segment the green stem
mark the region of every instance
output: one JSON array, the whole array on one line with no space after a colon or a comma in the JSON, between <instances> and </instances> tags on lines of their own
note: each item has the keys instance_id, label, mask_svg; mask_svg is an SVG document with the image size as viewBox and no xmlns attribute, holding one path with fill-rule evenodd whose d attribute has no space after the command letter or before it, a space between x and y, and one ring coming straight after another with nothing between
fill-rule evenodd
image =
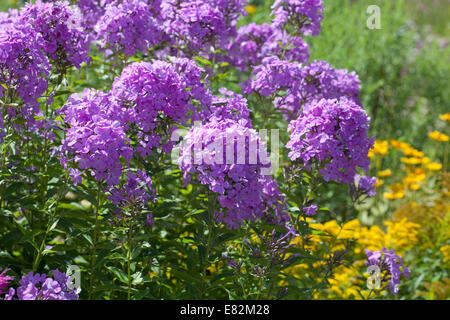
<instances>
[{"instance_id":1,"label":"green stem","mask_svg":"<svg viewBox=\"0 0 450 320\"><path fill-rule=\"evenodd\" d=\"M202 287L202 297L204 296L206 289L206 272L207 268L209 265L209 254L211 247L211 237L213 232L214 224L213 219L214 221L214 214L215 208L216 196L212 194L213 193L209 191L208 204L208 236L206 249L205 256L205 264L204 264L202 272L204 281Z\"/></svg>"},{"instance_id":2,"label":"green stem","mask_svg":"<svg viewBox=\"0 0 450 320\"><path fill-rule=\"evenodd\" d=\"M127 299L130 300L131 296L131 286L132 282L131 277L131 260L132 240L132 228L130 227L128 228L127 243L127 247L128 245L127 252L127 262L128 282L128 288Z\"/></svg>"},{"instance_id":3,"label":"green stem","mask_svg":"<svg viewBox=\"0 0 450 320\"><path fill-rule=\"evenodd\" d=\"M100 211L102 205L101 200L102 200L101 195L101 186L100 182L97 182L97 200L95 218L95 226L93 234L93 247L91 252L90 261L90 276L89 291L88 300L91 300L93 291L93 285L95 277L95 271L96 253L97 249L98 231L98 225L99 219L98 219Z\"/></svg>"},{"instance_id":4,"label":"green stem","mask_svg":"<svg viewBox=\"0 0 450 320\"><path fill-rule=\"evenodd\" d=\"M65 192L66 191L64 187L59 189L58 196L54 205L54 209L51 212L50 218L43 238L40 245L37 256L36 257L33 263L33 271L36 272L40 262L42 254L44 250L47 237L50 232L55 220L56 211L60 200Z\"/></svg>"}]
</instances>

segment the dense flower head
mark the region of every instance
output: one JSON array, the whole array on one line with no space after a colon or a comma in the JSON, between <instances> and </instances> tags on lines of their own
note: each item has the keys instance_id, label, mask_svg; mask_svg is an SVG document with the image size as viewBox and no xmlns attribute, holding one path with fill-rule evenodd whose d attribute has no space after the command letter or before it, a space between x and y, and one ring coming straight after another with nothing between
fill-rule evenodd
<instances>
[{"instance_id":1,"label":"dense flower head","mask_svg":"<svg viewBox=\"0 0 450 320\"><path fill-rule=\"evenodd\" d=\"M404 266L402 258L396 254L394 249L388 251L386 248L382 248L382 251L371 251L365 248L365 251L367 258L366 266L379 266L382 275L384 271L388 275L388 279L380 279L385 281L389 280L388 287L392 295L397 295L399 289L398 287L401 282L400 278L402 274L409 279L410 273L409 269Z\"/></svg>"},{"instance_id":2,"label":"dense flower head","mask_svg":"<svg viewBox=\"0 0 450 320\"><path fill-rule=\"evenodd\" d=\"M255 130L248 127L246 122L243 118L237 122L231 119L224 119L212 117L210 121L204 125L193 127L185 137L181 149L179 161L180 168L184 173L185 182L189 182L192 175L196 175L198 181L202 184L207 185L210 190L218 194L218 201L221 207L216 213L216 220L226 223L229 228L237 228L245 220L264 219L279 223L288 221L288 215L283 213L284 206L278 204L282 199L275 181L261 175L261 170L270 164L265 153L264 146Z\"/></svg>"},{"instance_id":3,"label":"dense flower head","mask_svg":"<svg viewBox=\"0 0 450 320\"><path fill-rule=\"evenodd\" d=\"M68 101L61 110L61 114L65 115L65 120L70 126L60 148L60 162L66 168L72 164L77 164L74 168L69 169L70 174L76 185L82 181L80 169L83 170L90 169L92 174L98 181L105 180L108 185L115 185L119 183L123 165L120 159L130 160L133 154L133 150L128 144L128 139L121 122L110 116L115 114L112 107L111 100L107 94L99 91L86 89L83 95L74 94L69 97Z\"/></svg>"},{"instance_id":4,"label":"dense flower head","mask_svg":"<svg viewBox=\"0 0 450 320\"><path fill-rule=\"evenodd\" d=\"M241 70L246 71L253 66L261 64L264 57L275 55L282 59L300 62L306 62L309 58L309 46L300 36L292 36L281 30L276 28L272 25L265 23L260 25L253 23L238 28L236 37L230 40L229 51L229 56L233 64Z\"/></svg>"},{"instance_id":5,"label":"dense flower head","mask_svg":"<svg viewBox=\"0 0 450 320\"><path fill-rule=\"evenodd\" d=\"M266 97L270 97L274 98L274 106L286 114L289 121L296 118L303 105L314 100L323 99L332 99L344 96L359 104L359 98L360 80L354 71L350 73L344 69L334 69L327 63L323 61L313 61L311 64L303 65L293 62L282 60L275 56L263 58L262 64L254 68L253 73L253 77L245 82L244 92L249 94L256 92ZM280 96L279 92L286 92Z\"/></svg>"},{"instance_id":6,"label":"dense flower head","mask_svg":"<svg viewBox=\"0 0 450 320\"><path fill-rule=\"evenodd\" d=\"M20 286L15 290L11 287L4 300L16 300L14 299L23 300L78 300L79 289L74 290L70 287L72 283L70 277L56 270L52 271L54 278L48 277L44 274L35 274L31 272L27 275L23 276L19 282Z\"/></svg>"},{"instance_id":7,"label":"dense flower head","mask_svg":"<svg viewBox=\"0 0 450 320\"><path fill-rule=\"evenodd\" d=\"M255 23L251 23L247 25L241 26L237 31L236 37L231 40L228 48L233 64L241 70L246 70L251 66L260 64L263 57L261 51L262 47L273 34L273 29L270 24L266 23L259 25Z\"/></svg>"},{"instance_id":8,"label":"dense flower head","mask_svg":"<svg viewBox=\"0 0 450 320\"><path fill-rule=\"evenodd\" d=\"M83 24L84 18L81 12L77 6L70 6L68 1L59 1L48 3L38 1L34 4L28 3L20 13L16 23L21 24L25 24L29 23L42 37L43 42L41 44L44 51L54 63L58 71L65 72L65 69L71 65L80 68L81 63L89 61L89 47L90 43L88 35Z\"/></svg>"},{"instance_id":9,"label":"dense flower head","mask_svg":"<svg viewBox=\"0 0 450 320\"><path fill-rule=\"evenodd\" d=\"M152 11L152 5L143 0L125 0L120 2L112 2L107 4L103 15L95 26L95 30L97 37L100 41L102 48L108 48L116 52L121 52L127 55L133 55L139 50L145 53L150 48L159 43L163 40L164 36L159 23L153 16Z\"/></svg>"},{"instance_id":10,"label":"dense flower head","mask_svg":"<svg viewBox=\"0 0 450 320\"><path fill-rule=\"evenodd\" d=\"M310 35L317 36L320 32L320 25L323 18L323 9L322 0L276 0L272 6L273 25L278 26L289 26L298 34Z\"/></svg>"},{"instance_id":11,"label":"dense flower head","mask_svg":"<svg viewBox=\"0 0 450 320\"><path fill-rule=\"evenodd\" d=\"M24 104L21 107L19 113L26 118L32 118L33 115L39 112L39 106L36 100L46 91L48 84L47 77L49 74L50 66L47 58L41 50L40 44L43 40L41 35L37 33L27 24L18 27L14 24L10 25L0 25L0 83L5 84L0 87L0 98L3 98L6 92L8 92L7 102L14 95L23 100ZM17 110L11 110L12 115L17 114Z\"/></svg>"},{"instance_id":12,"label":"dense flower head","mask_svg":"<svg viewBox=\"0 0 450 320\"><path fill-rule=\"evenodd\" d=\"M80 0L76 3L82 12L85 19L86 26L88 30L92 31L95 25L100 19L104 15L106 6L111 3L115 3L119 0Z\"/></svg>"},{"instance_id":13,"label":"dense flower head","mask_svg":"<svg viewBox=\"0 0 450 320\"><path fill-rule=\"evenodd\" d=\"M209 51L209 47L216 45L223 47L229 37L235 34L237 20L241 14L245 14L244 6L247 1L239 0L188 0L184 1L174 0L163 0L161 4L161 17L164 22L165 32L173 38L177 44L184 46L187 52Z\"/></svg>"},{"instance_id":14,"label":"dense flower head","mask_svg":"<svg viewBox=\"0 0 450 320\"><path fill-rule=\"evenodd\" d=\"M136 62L126 67L119 78L115 79L111 91L114 98L124 111L124 117L122 121L129 124L130 130L137 130L138 145L137 149L143 158L152 153L152 149L161 145L166 145L165 152L171 151L171 142L165 142L173 129L172 123L184 124L189 118L196 119L197 115L196 104L209 105L211 101L210 93L202 81L202 69L198 67L190 60L183 58L173 58L171 62L156 60L151 63L145 62Z\"/></svg>"},{"instance_id":15,"label":"dense flower head","mask_svg":"<svg viewBox=\"0 0 450 320\"><path fill-rule=\"evenodd\" d=\"M222 88L218 90L221 96L214 96L212 102L210 114L208 114L208 118L212 116L222 119L233 119L238 122L240 119L244 119L247 126L251 127L250 112L247 103L247 99L241 95L226 89L227 88Z\"/></svg>"},{"instance_id":16,"label":"dense flower head","mask_svg":"<svg viewBox=\"0 0 450 320\"><path fill-rule=\"evenodd\" d=\"M367 172L369 164L368 153L373 144L373 139L367 138L367 131L369 127L369 118L361 107L347 98L327 99L316 100L305 105L297 119L290 122L289 126L290 134L290 139L286 146L290 150L289 157L292 161L301 161L306 170L310 170L313 165L319 168L322 175L326 181L332 180L345 183L353 183L358 166Z\"/></svg>"}]
</instances>

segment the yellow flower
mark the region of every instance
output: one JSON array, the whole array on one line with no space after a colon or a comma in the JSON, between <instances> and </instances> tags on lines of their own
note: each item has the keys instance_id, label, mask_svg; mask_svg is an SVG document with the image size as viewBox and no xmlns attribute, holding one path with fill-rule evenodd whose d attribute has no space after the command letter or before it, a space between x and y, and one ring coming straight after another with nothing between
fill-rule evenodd
<instances>
[{"instance_id":1,"label":"yellow flower","mask_svg":"<svg viewBox=\"0 0 450 320\"><path fill-rule=\"evenodd\" d=\"M418 237L420 225L416 223L409 222L406 217L398 221L386 221L384 224L388 227L387 231L386 240L388 244L394 246L396 249L401 251L407 248L413 247L418 241Z\"/></svg>"},{"instance_id":2,"label":"yellow flower","mask_svg":"<svg viewBox=\"0 0 450 320\"><path fill-rule=\"evenodd\" d=\"M390 169L385 169L387 170L383 170L378 172L378 176L383 177L388 177L392 175L392 173Z\"/></svg>"},{"instance_id":3,"label":"yellow flower","mask_svg":"<svg viewBox=\"0 0 450 320\"><path fill-rule=\"evenodd\" d=\"M401 157L400 161L403 163L410 165L425 164L429 163L430 161L431 160L427 157L420 158L416 157L412 157L408 158L404 157Z\"/></svg>"},{"instance_id":4,"label":"yellow flower","mask_svg":"<svg viewBox=\"0 0 450 320\"><path fill-rule=\"evenodd\" d=\"M437 131L433 131L428 134L429 138L430 138L437 141L444 142L449 141L450 137L446 135Z\"/></svg>"},{"instance_id":5,"label":"yellow flower","mask_svg":"<svg viewBox=\"0 0 450 320\"><path fill-rule=\"evenodd\" d=\"M393 147L398 150L402 150L405 149L410 148L410 145L407 143L396 140L391 139L389 142L392 146Z\"/></svg>"},{"instance_id":6,"label":"yellow flower","mask_svg":"<svg viewBox=\"0 0 450 320\"><path fill-rule=\"evenodd\" d=\"M399 199L403 198L405 195L404 186L401 184L396 184L389 186L390 191L391 189L391 193L384 193L384 196L385 198L390 200Z\"/></svg>"},{"instance_id":7,"label":"yellow flower","mask_svg":"<svg viewBox=\"0 0 450 320\"><path fill-rule=\"evenodd\" d=\"M420 158L424 156L424 153L412 147L408 147L410 146L403 148L402 147L402 151L404 155L414 157Z\"/></svg>"},{"instance_id":8,"label":"yellow flower","mask_svg":"<svg viewBox=\"0 0 450 320\"><path fill-rule=\"evenodd\" d=\"M444 256L444 263L446 263L450 261L450 245L446 245L440 248L440 249Z\"/></svg>"},{"instance_id":9,"label":"yellow flower","mask_svg":"<svg viewBox=\"0 0 450 320\"><path fill-rule=\"evenodd\" d=\"M433 162L427 165L427 169L433 171L437 171L441 169L442 168L442 164L435 162Z\"/></svg>"},{"instance_id":10,"label":"yellow flower","mask_svg":"<svg viewBox=\"0 0 450 320\"><path fill-rule=\"evenodd\" d=\"M247 5L245 8L245 10L248 12L246 13L253 14L256 12L256 6L252 5Z\"/></svg>"},{"instance_id":11,"label":"yellow flower","mask_svg":"<svg viewBox=\"0 0 450 320\"><path fill-rule=\"evenodd\" d=\"M372 148L374 154L384 155L388 153L389 149L389 146L387 141L376 140L374 144L373 150Z\"/></svg>"},{"instance_id":12,"label":"yellow flower","mask_svg":"<svg viewBox=\"0 0 450 320\"><path fill-rule=\"evenodd\" d=\"M407 164L412 165L420 164L422 161L422 159L421 158L411 157L412 158L401 157L400 161L403 163Z\"/></svg>"},{"instance_id":13,"label":"yellow flower","mask_svg":"<svg viewBox=\"0 0 450 320\"><path fill-rule=\"evenodd\" d=\"M379 187L383 185L384 184L384 180L380 179L379 180L377 176L376 181L377 181L374 185L375 187Z\"/></svg>"},{"instance_id":14,"label":"yellow flower","mask_svg":"<svg viewBox=\"0 0 450 320\"><path fill-rule=\"evenodd\" d=\"M447 113L443 114L439 116L440 118L440 119L448 121L450 121L450 113Z\"/></svg>"}]
</instances>

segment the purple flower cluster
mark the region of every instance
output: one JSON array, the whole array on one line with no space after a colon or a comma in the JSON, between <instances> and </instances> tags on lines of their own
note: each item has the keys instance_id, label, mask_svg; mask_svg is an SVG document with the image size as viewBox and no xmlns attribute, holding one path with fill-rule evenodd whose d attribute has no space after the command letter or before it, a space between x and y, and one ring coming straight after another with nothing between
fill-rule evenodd
<instances>
[{"instance_id":1,"label":"purple flower cluster","mask_svg":"<svg viewBox=\"0 0 450 320\"><path fill-rule=\"evenodd\" d=\"M91 175L98 181L106 183L105 190L110 192L109 199L120 208L145 204L154 199L154 191L151 186L153 180L144 172L139 170L135 173L130 166L130 159L141 157L144 161L160 146L164 152L169 153L174 143L169 140L176 124L185 124L189 119L194 120L198 117L206 117L206 113L198 115L196 111L198 104L207 105L210 109L212 97L203 80L203 70L199 68L190 60L183 58L172 58L170 62L156 60L151 63L145 62L133 63L125 68L120 77L116 78L109 93L86 88L82 95L72 94L60 111L68 128L59 150L60 162L68 171L75 184L81 183L84 175ZM241 106L243 98L236 95L229 103L248 115L248 110ZM128 172L125 178L124 172Z\"/></svg>"},{"instance_id":2,"label":"purple flower cluster","mask_svg":"<svg viewBox=\"0 0 450 320\"><path fill-rule=\"evenodd\" d=\"M169 152L171 148L171 142L163 143L163 132L167 132L166 137L170 136L171 124L176 123L184 124L190 118L196 121L197 113L194 103L208 106L211 102L211 96L208 90L202 82L202 69L198 67L190 60L183 58L173 58L171 63L157 60L152 63L142 62L131 64L124 69L121 76L116 79L113 84L111 94L124 111L124 117L122 121L136 131L138 142L137 152L144 158L151 153L154 148L164 144L164 151Z\"/></svg>"},{"instance_id":3,"label":"purple flower cluster","mask_svg":"<svg viewBox=\"0 0 450 320\"><path fill-rule=\"evenodd\" d=\"M219 93L223 96L214 96L212 100L211 110L208 110L206 113L207 117L214 117L222 119L232 119L236 121L243 119L246 126L251 127L250 112L247 103L247 99L241 95L233 92L224 88L220 88Z\"/></svg>"},{"instance_id":4,"label":"purple flower cluster","mask_svg":"<svg viewBox=\"0 0 450 320\"><path fill-rule=\"evenodd\" d=\"M65 115L65 122L71 126L67 131L66 136L62 141L60 157L60 162L66 169L70 163L76 163L75 168L68 169L75 184L82 183L81 173L78 168L82 170L90 169L91 175L95 176L98 181L105 180L109 186L119 184L123 166L120 159L125 159L128 163L133 154L132 148L127 144L128 139L124 130L120 122L112 117L117 114L115 106L111 102L110 95L99 91L86 89L82 95L74 94L70 96L67 102L60 111Z\"/></svg>"},{"instance_id":5,"label":"purple flower cluster","mask_svg":"<svg viewBox=\"0 0 450 320\"><path fill-rule=\"evenodd\" d=\"M292 36L270 24L265 23L261 25L250 23L239 28L236 37L231 41L228 48L231 62L241 70L246 71L253 66L261 64L264 57L274 56L291 61L295 61L301 63L306 62L309 58L309 46L300 36Z\"/></svg>"},{"instance_id":6,"label":"purple flower cluster","mask_svg":"<svg viewBox=\"0 0 450 320\"><path fill-rule=\"evenodd\" d=\"M90 39L84 28L84 18L78 7L69 5L68 1L60 1L49 3L44 3L38 0L35 4L28 4L21 10L16 22L18 24L30 24L34 30L42 36L42 46L44 51L54 63L58 71L65 72L66 68L73 65L79 69L82 62L89 62Z\"/></svg>"},{"instance_id":7,"label":"purple flower cluster","mask_svg":"<svg viewBox=\"0 0 450 320\"><path fill-rule=\"evenodd\" d=\"M15 290L14 288L10 288L8 293L5 296L5 300L78 300L78 294L81 289L73 290L71 287L71 278L57 270L52 271L54 278L48 277L44 274L35 274L32 272L22 278L19 282L20 286Z\"/></svg>"},{"instance_id":8,"label":"purple flower cluster","mask_svg":"<svg viewBox=\"0 0 450 320\"><path fill-rule=\"evenodd\" d=\"M246 120L241 119L237 122L229 118L224 119L212 117L208 123L191 129L186 136L181 149L179 161L180 168L184 173L184 178L186 183L190 181L191 175L196 175L201 184L207 185L210 190L218 194L218 201L221 207L216 213L216 219L224 223L230 228L236 228L246 220L253 220L257 218L273 221L281 224L289 219L288 215L283 212L284 207L278 203L282 198L279 192L276 182L269 178L261 176L261 169L271 163L263 164L265 149L256 131L248 127Z\"/></svg>"},{"instance_id":9,"label":"purple flower cluster","mask_svg":"<svg viewBox=\"0 0 450 320\"><path fill-rule=\"evenodd\" d=\"M367 258L366 266L379 266L381 273L381 284L383 285L385 281L389 281L388 287L392 295L397 295L399 289L398 287L401 282L400 278L402 274L408 279L410 275L409 269L404 266L402 258L396 254L394 249L388 251L386 248L382 248L382 251L375 251L373 252L367 249L365 251Z\"/></svg>"},{"instance_id":10,"label":"purple flower cluster","mask_svg":"<svg viewBox=\"0 0 450 320\"><path fill-rule=\"evenodd\" d=\"M293 29L295 33L300 34L317 36L320 32L320 25L323 18L323 9L322 0L276 0L272 6L272 17L274 15L273 24L278 27L289 27Z\"/></svg>"},{"instance_id":11,"label":"purple flower cluster","mask_svg":"<svg viewBox=\"0 0 450 320\"><path fill-rule=\"evenodd\" d=\"M355 175L355 186L351 188L352 197L355 199L359 198L362 195L366 195L369 197L371 197L376 195L376 188L375 186L377 182L377 178L375 177Z\"/></svg>"},{"instance_id":12,"label":"purple flower cluster","mask_svg":"<svg viewBox=\"0 0 450 320\"><path fill-rule=\"evenodd\" d=\"M369 126L369 119L363 109L353 101L346 98L340 99L326 99L316 100L305 105L297 119L290 122L288 129L290 130L290 139L286 146L290 150L289 157L292 161L301 161L305 170L311 170L313 166L319 170L326 181L332 180L345 183L353 183L358 166L368 173L369 162L368 153L375 140L368 138L367 133Z\"/></svg>"},{"instance_id":13,"label":"purple flower cluster","mask_svg":"<svg viewBox=\"0 0 450 320\"><path fill-rule=\"evenodd\" d=\"M33 114L39 112L39 106L36 100L46 91L48 84L47 77L49 74L50 66L47 58L41 50L40 44L43 40L41 35L37 33L28 25L18 26L14 24L8 24L0 25L0 83L5 85L0 87L0 97L10 101L13 96L23 100L24 103L18 111L15 107L10 107L7 111L10 116L14 116L19 111L26 118L32 118ZM7 97L4 96L7 92Z\"/></svg>"},{"instance_id":14,"label":"purple flower cluster","mask_svg":"<svg viewBox=\"0 0 450 320\"><path fill-rule=\"evenodd\" d=\"M107 48L117 53L119 52L128 55L133 55L139 50L145 53L149 49L163 40L163 32L161 29L160 24L152 14L152 4L147 1L141 0L125 0L107 3L103 14L94 28L97 37L100 41L102 48Z\"/></svg>"},{"instance_id":15,"label":"purple flower cluster","mask_svg":"<svg viewBox=\"0 0 450 320\"><path fill-rule=\"evenodd\" d=\"M117 2L117 0L80 0L76 3L82 12L86 23L86 28L92 31L95 25L101 18L105 14L105 9L108 4Z\"/></svg>"},{"instance_id":16,"label":"purple flower cluster","mask_svg":"<svg viewBox=\"0 0 450 320\"><path fill-rule=\"evenodd\" d=\"M353 72L349 73L344 69L334 69L327 63L323 61L315 61L310 64L303 66L299 64L280 59L275 56L264 58L261 65L254 68L253 73L253 78L246 81L244 92L248 94L256 92L263 96L273 98L275 107L284 112L289 120L296 118L303 105L314 100L323 99L333 99L345 96L359 104L359 96L360 82L358 76ZM282 91L286 93L282 95L278 93Z\"/></svg>"},{"instance_id":17,"label":"purple flower cluster","mask_svg":"<svg viewBox=\"0 0 450 320\"><path fill-rule=\"evenodd\" d=\"M244 6L247 1L239 0L188 0L184 1L174 0L163 0L161 4L161 11L160 15L164 25L165 32L173 39L177 45L185 48L187 53L195 53L200 51L204 51L208 52L210 46L215 46L224 47L227 42L229 37L234 35L236 31L236 24L239 16L245 14Z\"/></svg>"}]
</instances>

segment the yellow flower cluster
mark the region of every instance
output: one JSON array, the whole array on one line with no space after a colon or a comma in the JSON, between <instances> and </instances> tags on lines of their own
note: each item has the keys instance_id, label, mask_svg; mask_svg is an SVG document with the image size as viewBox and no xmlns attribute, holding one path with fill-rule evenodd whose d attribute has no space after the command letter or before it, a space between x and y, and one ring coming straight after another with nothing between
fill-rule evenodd
<instances>
[{"instance_id":1,"label":"yellow flower cluster","mask_svg":"<svg viewBox=\"0 0 450 320\"><path fill-rule=\"evenodd\" d=\"M310 245L306 248L314 252L319 252L323 243L333 252L344 250L349 241L353 241L352 251L352 255L357 257L357 261L351 266L342 265L334 269L333 279L329 280L331 288L324 293L319 293L318 297L329 298L360 299L361 295L366 296L368 292L364 291L366 280L364 276L365 249L376 251L380 250L384 247L395 249L400 255L405 251L415 246L419 241L418 237L420 224L411 222L406 217L398 220L384 222L387 228L386 232L376 225L368 227L362 226L359 220L355 219L339 225L335 219L322 224L318 223L310 223L310 227L315 231L310 240ZM307 274L311 276L308 271L309 267L307 264L300 264L284 270L295 278L300 278ZM298 245L302 244L302 239L299 237L292 241ZM313 268L319 268L323 264L315 263Z\"/></svg>"},{"instance_id":2,"label":"yellow flower cluster","mask_svg":"<svg viewBox=\"0 0 450 320\"><path fill-rule=\"evenodd\" d=\"M450 122L450 113L445 113L447 114L443 114L439 116L441 120L448 121Z\"/></svg>"},{"instance_id":3,"label":"yellow flower cluster","mask_svg":"<svg viewBox=\"0 0 450 320\"><path fill-rule=\"evenodd\" d=\"M408 190L414 191L420 189L421 185L425 182L427 175L426 170L431 171L438 171L442 169L442 164L435 162L430 162L430 158L425 156L423 152L413 147L408 143L392 139L388 141L375 140L375 145L369 156L372 157L376 154L381 155L386 155L390 147L402 152L404 156L399 159L406 166L404 170L406 172L406 176L402 178L402 181L387 185L388 190L382 194L385 198L391 200L404 198ZM386 178L392 177L392 172L390 168L382 170L378 170L377 175L377 183L374 185L378 188L384 184ZM376 162L380 168L382 159L378 159Z\"/></svg>"},{"instance_id":4,"label":"yellow flower cluster","mask_svg":"<svg viewBox=\"0 0 450 320\"><path fill-rule=\"evenodd\" d=\"M437 131L433 131L428 134L429 138L430 138L437 141L442 142L446 142L450 140L449 136L443 133L441 133Z\"/></svg>"},{"instance_id":5,"label":"yellow flower cluster","mask_svg":"<svg viewBox=\"0 0 450 320\"><path fill-rule=\"evenodd\" d=\"M375 140L374 146L373 149L371 149L369 150L368 157L371 158L376 154L381 155L385 155L387 154L389 150L389 146L387 141L385 141Z\"/></svg>"},{"instance_id":6,"label":"yellow flower cluster","mask_svg":"<svg viewBox=\"0 0 450 320\"><path fill-rule=\"evenodd\" d=\"M441 251L444 256L444 258L443 262L445 263L450 262L450 245L446 245L440 248Z\"/></svg>"}]
</instances>

